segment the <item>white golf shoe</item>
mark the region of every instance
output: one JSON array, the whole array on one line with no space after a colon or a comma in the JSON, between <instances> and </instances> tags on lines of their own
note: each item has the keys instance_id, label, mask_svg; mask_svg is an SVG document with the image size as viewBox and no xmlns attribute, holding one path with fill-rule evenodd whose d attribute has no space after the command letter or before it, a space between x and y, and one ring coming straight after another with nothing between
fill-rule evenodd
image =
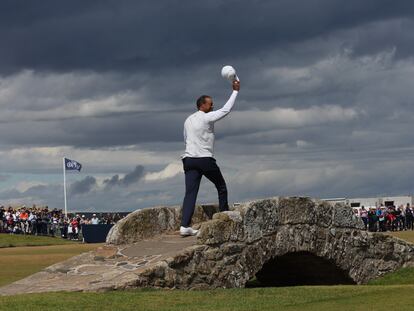
<instances>
[{"instance_id":1,"label":"white golf shoe","mask_svg":"<svg viewBox=\"0 0 414 311\"><path fill-rule=\"evenodd\" d=\"M198 230L196 230L190 227L185 227L181 226L180 229L180 235L184 237L187 236L195 236L198 232Z\"/></svg>"}]
</instances>

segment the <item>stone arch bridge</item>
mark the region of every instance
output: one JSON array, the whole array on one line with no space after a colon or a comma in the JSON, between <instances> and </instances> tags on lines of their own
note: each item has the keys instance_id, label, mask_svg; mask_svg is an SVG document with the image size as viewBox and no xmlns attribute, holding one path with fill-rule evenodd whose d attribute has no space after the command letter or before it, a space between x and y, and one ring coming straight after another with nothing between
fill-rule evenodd
<instances>
[{"instance_id":1,"label":"stone arch bridge","mask_svg":"<svg viewBox=\"0 0 414 311\"><path fill-rule=\"evenodd\" d=\"M259 273L264 277L278 279L278 275L268 275L273 270L271 266L266 271L262 270L266 264L278 266L278 258L289 258L289 255L297 254L296 259L303 257L302 264L314 264L310 268L317 268L318 264L311 259L316 257L327 263L315 271L320 278L325 269L338 277L325 280L329 283L341 282L362 284L377 277L402 267L414 265L414 249L411 244L384 234L366 232L360 219L355 216L351 208L339 205L333 206L328 203L307 198L272 198L243 204L232 211L215 214L210 221L203 222L200 227L200 233L194 246L188 248L178 255L160 263L139 280L138 286L152 286L186 288L242 287ZM118 242L113 232L108 237L108 242ZM299 269L300 265L290 268ZM293 262L296 256L291 256Z\"/></svg>"},{"instance_id":2,"label":"stone arch bridge","mask_svg":"<svg viewBox=\"0 0 414 311\"><path fill-rule=\"evenodd\" d=\"M96 251L83 254L50 267L30 277L0 289L0 294L63 290L95 291L142 287L157 287L191 289L244 287L255 282L264 285L327 284L361 284L402 267L414 266L414 245L382 233L372 233L364 231L362 222L349 207L306 198L283 198L279 197L247 202L228 212L214 213L217 207L213 206L198 207L193 220L201 227L198 237L180 238L175 231L179 228L180 207L158 207L139 210L130 214L113 227L107 238L107 244ZM47 287L52 283L56 285Z\"/></svg>"}]
</instances>

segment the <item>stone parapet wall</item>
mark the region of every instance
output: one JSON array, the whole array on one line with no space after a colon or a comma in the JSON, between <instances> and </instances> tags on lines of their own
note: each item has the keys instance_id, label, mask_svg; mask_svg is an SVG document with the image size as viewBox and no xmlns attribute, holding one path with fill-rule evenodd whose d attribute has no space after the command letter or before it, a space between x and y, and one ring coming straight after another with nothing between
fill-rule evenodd
<instances>
[{"instance_id":1,"label":"stone parapet wall","mask_svg":"<svg viewBox=\"0 0 414 311\"><path fill-rule=\"evenodd\" d=\"M107 236L106 243L111 244L118 245L135 243L141 240L153 237L164 233L178 230L180 226L181 216L181 206L157 206L159 207L146 208L135 211L129 214L115 225L111 229ZM206 221L210 219L214 213L218 212L218 206L211 204L209 205L202 205L196 206L193 218L193 224L198 224Z\"/></svg>"},{"instance_id":2,"label":"stone parapet wall","mask_svg":"<svg viewBox=\"0 0 414 311\"><path fill-rule=\"evenodd\" d=\"M198 238L198 244L213 244L222 243L228 241L244 241L249 243L259 239L267 235L275 233L283 225L289 225L289 226L301 224L312 225L323 228L349 228L361 230L364 229L363 223L359 217L356 217L351 208L338 204L334 206L327 202L308 198L276 198L254 201L243 204L233 211L218 213L213 216L213 220L202 224Z\"/></svg>"}]
</instances>

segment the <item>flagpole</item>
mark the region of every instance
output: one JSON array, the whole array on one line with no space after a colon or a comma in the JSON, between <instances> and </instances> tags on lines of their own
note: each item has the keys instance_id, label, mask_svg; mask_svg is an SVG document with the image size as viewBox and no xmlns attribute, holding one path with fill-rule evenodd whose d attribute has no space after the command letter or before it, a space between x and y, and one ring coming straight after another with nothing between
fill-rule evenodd
<instances>
[{"instance_id":1,"label":"flagpole","mask_svg":"<svg viewBox=\"0 0 414 311\"><path fill-rule=\"evenodd\" d=\"M67 218L67 205L66 188L66 172L65 161L65 157L63 157L63 169L64 185L64 201L65 215L66 220Z\"/></svg>"}]
</instances>

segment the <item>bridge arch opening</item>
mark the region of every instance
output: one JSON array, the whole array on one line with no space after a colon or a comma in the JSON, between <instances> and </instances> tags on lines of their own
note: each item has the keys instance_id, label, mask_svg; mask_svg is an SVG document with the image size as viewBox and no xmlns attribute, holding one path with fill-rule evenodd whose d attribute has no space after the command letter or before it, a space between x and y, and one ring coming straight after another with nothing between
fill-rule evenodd
<instances>
[{"instance_id":1,"label":"bridge arch opening","mask_svg":"<svg viewBox=\"0 0 414 311\"><path fill-rule=\"evenodd\" d=\"M263 265L262 269L258 271L254 278L247 283L245 287L268 287L289 286L312 285L326 285L349 284L356 284L345 271L336 266L334 262L317 256L309 252L294 252L279 256L271 259Z\"/></svg>"}]
</instances>

